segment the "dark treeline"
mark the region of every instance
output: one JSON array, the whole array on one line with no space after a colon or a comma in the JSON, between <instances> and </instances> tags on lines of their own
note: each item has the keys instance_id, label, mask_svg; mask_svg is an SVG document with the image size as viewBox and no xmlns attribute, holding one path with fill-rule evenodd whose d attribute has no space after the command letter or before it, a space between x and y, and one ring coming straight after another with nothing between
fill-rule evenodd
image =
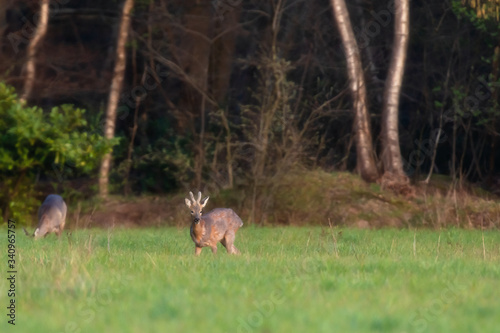
<instances>
[{"instance_id":1,"label":"dark treeline","mask_svg":"<svg viewBox=\"0 0 500 333\"><path fill-rule=\"evenodd\" d=\"M322 168L326 170L356 170L357 160L351 96L344 49L329 0L275 0L157 1L135 0L126 46L126 67L117 110L115 137L121 138L114 148L110 182L117 193L161 193L187 188L215 189L241 187L253 188L254 195L267 184L292 168ZM410 1L409 42L399 103L399 140L405 173L413 180L426 179L429 171L492 186L500 168L498 148L498 59L500 52L499 22L496 17L459 0L427 1ZM97 124L104 119L116 57L116 48L123 1L92 1L53 0L50 4L47 30L36 56L36 75L28 103L46 108L67 103L86 109L87 121ZM361 56L367 93L367 102L376 163L380 172L382 113L385 86L394 42L394 2L357 0L347 3L351 23ZM0 21L0 80L22 92L26 76L27 53L40 16L40 1L1 0ZM38 174L38 179L48 179L49 170ZM86 177L96 179L95 171Z\"/></svg>"}]
</instances>

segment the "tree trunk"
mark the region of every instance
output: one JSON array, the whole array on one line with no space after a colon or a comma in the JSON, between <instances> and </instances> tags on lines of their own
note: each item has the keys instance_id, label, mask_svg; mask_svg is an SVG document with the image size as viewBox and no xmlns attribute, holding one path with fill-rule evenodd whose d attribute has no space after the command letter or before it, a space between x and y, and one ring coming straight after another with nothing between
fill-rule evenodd
<instances>
[{"instance_id":1,"label":"tree trunk","mask_svg":"<svg viewBox=\"0 0 500 333\"><path fill-rule=\"evenodd\" d=\"M211 49L212 22L210 2L202 4L193 4L186 16L186 30L191 34L189 38L185 38L182 44L189 55L180 57L184 70L195 84L205 94L201 94L190 87L186 86L184 98L179 103L181 110L186 110L186 114L192 115L188 121L192 123L193 133L197 136L195 146L196 155L194 160L195 188L201 188L202 184L202 176L206 161L205 158L205 147L204 136L207 123L206 115L207 111L206 95L208 92L208 74ZM199 127L195 125L197 115L201 116L200 117Z\"/></svg>"},{"instance_id":2,"label":"tree trunk","mask_svg":"<svg viewBox=\"0 0 500 333\"><path fill-rule=\"evenodd\" d=\"M497 118L496 113L493 113L491 124L492 122L492 138L490 146L489 169L487 182L490 184L492 183L495 171L495 155L497 143L497 136L496 132L497 124ZM497 45L494 50L493 60L492 67L492 82L497 82L499 74L500 52L500 45ZM492 96L496 109L498 106L498 88L494 88Z\"/></svg>"},{"instance_id":3,"label":"tree trunk","mask_svg":"<svg viewBox=\"0 0 500 333\"><path fill-rule=\"evenodd\" d=\"M23 93L20 100L26 102L30 97L34 85L36 66L36 55L42 41L46 35L49 18L49 6L50 0L40 0L40 14L38 23L35 34L31 42L28 47L27 54L27 59L25 71L25 76Z\"/></svg>"},{"instance_id":4,"label":"tree trunk","mask_svg":"<svg viewBox=\"0 0 500 333\"><path fill-rule=\"evenodd\" d=\"M374 182L378 177L378 171L376 167L370 127L370 123L366 101L366 87L361 62L359 50L351 25L348 11L344 0L331 0L334 15L340 34L345 52L350 84L350 88L353 100L354 116L354 124L356 145L357 157L357 167L363 179L369 182Z\"/></svg>"},{"instance_id":5,"label":"tree trunk","mask_svg":"<svg viewBox=\"0 0 500 333\"><path fill-rule=\"evenodd\" d=\"M233 64L236 40L238 36L239 29L238 25L241 12L242 1L238 6L225 14L222 20L216 21L214 32L216 36L212 45L210 56L209 76L210 90L216 101L220 104L224 103L229 92L229 87Z\"/></svg>"},{"instance_id":6,"label":"tree trunk","mask_svg":"<svg viewBox=\"0 0 500 333\"><path fill-rule=\"evenodd\" d=\"M3 50L3 43L5 43L4 33L8 26L7 17L7 12L9 9L10 1L6 0L0 0L0 8L2 8L2 10L0 10L0 57Z\"/></svg>"},{"instance_id":7,"label":"tree trunk","mask_svg":"<svg viewBox=\"0 0 500 333\"><path fill-rule=\"evenodd\" d=\"M397 0L395 3L395 21L393 50L388 75L386 81L382 114L382 124L381 129L382 133L382 161L384 170L384 174L389 173L398 176L402 176L406 177L403 168L402 160L399 142L398 121L399 101L402 82L407 51L409 32L409 0Z\"/></svg>"},{"instance_id":8,"label":"tree trunk","mask_svg":"<svg viewBox=\"0 0 500 333\"><path fill-rule=\"evenodd\" d=\"M104 134L107 139L111 139L114 137L114 133L116 122L116 113L123 81L126 63L126 53L125 46L128 36L130 21L130 13L133 7L134 1L132 0L125 0L123 7L116 51L116 57L112 81L110 91L106 114L106 119L104 127ZM99 175L99 192L102 197L107 197L108 194L109 174L112 156L110 152L104 156L101 165Z\"/></svg>"},{"instance_id":9,"label":"tree trunk","mask_svg":"<svg viewBox=\"0 0 500 333\"><path fill-rule=\"evenodd\" d=\"M173 58L185 75L187 80L190 84L182 85L177 105L181 113L177 116L178 125L181 130L191 129L194 134L202 130L196 126L196 119L201 119L202 114L207 111L203 108L206 106L208 90L208 75L212 42L213 26L212 5L209 1L205 2L201 2L193 0L189 0L184 2L185 13L183 19L184 27L180 30L172 30L179 34L170 36L171 40ZM201 160L197 157L197 163ZM177 38L179 42L175 42Z\"/></svg>"}]
</instances>

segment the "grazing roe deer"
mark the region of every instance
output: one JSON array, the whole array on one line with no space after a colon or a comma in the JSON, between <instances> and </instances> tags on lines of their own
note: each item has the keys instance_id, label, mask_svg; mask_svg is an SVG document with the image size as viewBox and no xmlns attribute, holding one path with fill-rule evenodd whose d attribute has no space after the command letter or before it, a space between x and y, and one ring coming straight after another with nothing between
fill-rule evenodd
<instances>
[{"instance_id":1,"label":"grazing roe deer","mask_svg":"<svg viewBox=\"0 0 500 333\"><path fill-rule=\"evenodd\" d=\"M62 197L58 195L52 194L48 195L40 207L38 213L38 224L32 236L36 238L35 239L43 237L52 232L55 232L59 237L64 229L67 210L67 206ZM30 236L26 230L25 229L25 233Z\"/></svg>"},{"instance_id":2,"label":"grazing roe deer","mask_svg":"<svg viewBox=\"0 0 500 333\"><path fill-rule=\"evenodd\" d=\"M191 237L195 244L195 254L199 256L203 247L209 246L215 255L217 252L217 243L220 241L229 254L240 254L239 250L234 245L235 235L237 231L243 224L242 220L232 209L226 208L217 208L202 216L202 211L207 203L209 196L201 200L201 192L198 192L198 198L195 200L193 193L189 192L191 199L185 199L186 204L190 210L193 217L193 221L191 225L190 232Z\"/></svg>"}]
</instances>

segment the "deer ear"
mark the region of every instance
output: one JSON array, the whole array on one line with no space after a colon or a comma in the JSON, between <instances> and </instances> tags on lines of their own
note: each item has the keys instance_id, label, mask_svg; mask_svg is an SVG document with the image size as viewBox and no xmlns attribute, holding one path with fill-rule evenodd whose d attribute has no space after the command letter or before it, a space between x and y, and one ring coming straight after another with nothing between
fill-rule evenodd
<instances>
[{"instance_id":1,"label":"deer ear","mask_svg":"<svg viewBox=\"0 0 500 333\"><path fill-rule=\"evenodd\" d=\"M191 206L191 201L189 199L185 198L185 202L189 209Z\"/></svg>"},{"instance_id":2,"label":"deer ear","mask_svg":"<svg viewBox=\"0 0 500 333\"><path fill-rule=\"evenodd\" d=\"M202 200L201 205L203 207L207 204L209 197L208 195L207 197Z\"/></svg>"}]
</instances>

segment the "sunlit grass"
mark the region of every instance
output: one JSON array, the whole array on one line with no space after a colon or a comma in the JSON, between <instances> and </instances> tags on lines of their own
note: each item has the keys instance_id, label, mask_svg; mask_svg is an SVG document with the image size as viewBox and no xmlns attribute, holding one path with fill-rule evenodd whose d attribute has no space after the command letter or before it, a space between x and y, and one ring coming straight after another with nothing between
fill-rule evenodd
<instances>
[{"instance_id":1,"label":"sunlit grass","mask_svg":"<svg viewBox=\"0 0 500 333\"><path fill-rule=\"evenodd\" d=\"M187 229L166 228L150 229L79 230L58 240L53 236L37 241L17 235L18 282L16 330L20 332L321 332L450 332L497 332L500 315L500 288L500 233L493 231L486 232L450 229L439 231L329 229L325 228L260 228L244 227L238 232L236 243L243 255L230 257L221 246L216 257L206 248L197 259ZM6 300L6 279L1 279L2 300ZM14 331L5 316L0 327ZM2 252L6 247L6 237L2 237Z\"/></svg>"}]
</instances>

